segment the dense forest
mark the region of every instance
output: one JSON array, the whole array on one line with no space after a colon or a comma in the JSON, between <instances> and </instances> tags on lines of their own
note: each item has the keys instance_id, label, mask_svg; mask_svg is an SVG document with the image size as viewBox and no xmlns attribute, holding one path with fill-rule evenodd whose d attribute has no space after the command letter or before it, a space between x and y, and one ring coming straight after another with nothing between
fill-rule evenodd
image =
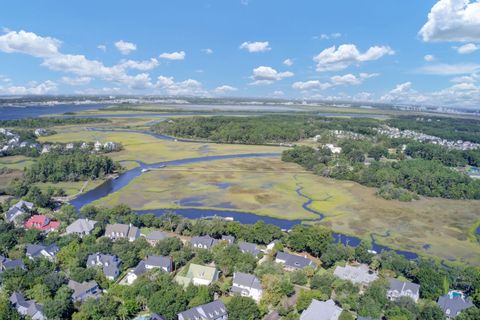
<instances>
[{"instance_id":1,"label":"dense forest","mask_svg":"<svg viewBox=\"0 0 480 320\"><path fill-rule=\"evenodd\" d=\"M1 255L18 257L26 245L32 243L57 244L60 250L55 261L24 259L27 270L8 270L0 274L3 289L0 295L0 319L22 319L7 301L13 291L24 292L28 298L41 303L47 319L130 319L147 310L163 315L168 320L177 319L177 313L214 300L215 296L224 299L230 320L261 319L271 310L275 310L285 319L298 319L301 312L306 309L313 299L325 300L332 299L344 309L339 319L352 320L359 316L375 318L421 320L444 320L445 316L435 301L449 289L461 290L473 299L475 306L461 313L457 320L478 320L480 300L480 273L478 267L450 266L425 259L410 261L392 251L385 251L377 256L368 251L369 245L365 241L356 247L345 246L334 242L331 229L318 225L298 225L287 233L274 226L259 222L249 225L221 220L188 220L172 213L157 217L151 214L137 215L128 207L122 205L109 209L89 206L82 209L81 215L98 222L91 235L81 238L59 232L43 235L35 231L16 228L11 224L0 220L0 241ZM86 268L87 255L98 252L115 255L121 259L121 273L131 269L148 255L172 256L175 271L191 263L214 264L222 273L222 278L209 286L189 286L184 288L175 282L173 274L151 271L128 286L109 281L100 268ZM219 243L210 250L196 249L180 240L179 236L187 237L206 234L218 240L224 234L260 245L278 240L272 252L263 254L256 258L249 254L242 253L236 244ZM171 236L152 246L142 237L132 242L122 239L114 242L103 236L106 223L127 223L141 228L158 229L169 232ZM371 268L380 272L381 278L362 290L351 282L337 278L333 274L336 265L348 262L368 263ZM231 276L238 271L254 274L260 279L264 293L258 305L250 297L230 296ZM387 283L384 277L399 277L420 284L421 299L417 304L408 298L390 302L386 297ZM322 263L318 271L311 268L288 272L273 261L278 250L308 254ZM81 304L73 304L67 283L71 279L79 282L94 280L105 290L97 300L89 299ZM78 218L73 207L65 206L55 216L65 226ZM296 304L290 306L285 303L295 292L295 285L298 289ZM256 263L262 257L263 263Z\"/></svg>"},{"instance_id":2,"label":"dense forest","mask_svg":"<svg viewBox=\"0 0 480 320\"><path fill-rule=\"evenodd\" d=\"M159 133L179 137L201 139L224 143L234 143L257 144L292 142L315 136L324 130L341 130L353 132L361 134L375 134L374 128L379 126L379 121L372 119L355 119L306 116L268 115L269 116L251 117L232 117L226 116L204 117L194 117L170 120L161 122L151 127L152 130Z\"/></svg>"},{"instance_id":3,"label":"dense forest","mask_svg":"<svg viewBox=\"0 0 480 320\"><path fill-rule=\"evenodd\" d=\"M457 140L469 141L477 143L480 143L480 120L473 119L457 118L434 117L424 116L426 117L412 116L402 116L400 117L394 118L387 121L390 126L398 128L402 130L412 130L439 137L444 139L456 141Z\"/></svg>"},{"instance_id":4,"label":"dense forest","mask_svg":"<svg viewBox=\"0 0 480 320\"><path fill-rule=\"evenodd\" d=\"M382 155L382 148L372 147L369 152L364 149L365 143L351 141L341 142L342 151L338 156L332 154L328 148L315 149L307 146L299 146L283 152L282 161L297 163L319 175L340 179L355 181L367 186L383 187L379 195L385 194L387 199L396 193L398 198L404 200L411 200L415 196L409 197L409 194L392 188L400 188L420 195L453 199L480 199L480 181L472 179L466 175L445 166L438 160L431 160L417 159L394 161L374 161L368 165L364 163L366 153L376 152L375 156Z\"/></svg>"},{"instance_id":5,"label":"dense forest","mask_svg":"<svg viewBox=\"0 0 480 320\"><path fill-rule=\"evenodd\" d=\"M102 123L109 122L109 120L104 118L91 118L69 117L39 117L35 118L28 118L12 120L0 120L0 127L12 127L35 128L42 128L54 126L66 125L77 124L81 124Z\"/></svg>"},{"instance_id":6,"label":"dense forest","mask_svg":"<svg viewBox=\"0 0 480 320\"><path fill-rule=\"evenodd\" d=\"M41 155L25 172L25 179L29 182L47 182L74 181L101 178L106 175L114 172L120 168L119 164L115 162L107 156L92 154L79 151L69 152L67 153L54 151L49 153Z\"/></svg>"}]
</instances>

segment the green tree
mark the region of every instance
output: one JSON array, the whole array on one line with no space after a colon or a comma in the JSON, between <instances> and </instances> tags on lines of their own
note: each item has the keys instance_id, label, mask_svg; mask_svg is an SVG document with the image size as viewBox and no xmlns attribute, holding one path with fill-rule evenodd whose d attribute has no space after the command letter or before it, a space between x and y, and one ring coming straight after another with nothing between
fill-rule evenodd
<instances>
[{"instance_id":1,"label":"green tree","mask_svg":"<svg viewBox=\"0 0 480 320\"><path fill-rule=\"evenodd\" d=\"M257 305L254 300L248 297L235 296L230 299L226 305L227 311L228 311L229 319L234 320L252 320L261 319L260 311Z\"/></svg>"}]
</instances>

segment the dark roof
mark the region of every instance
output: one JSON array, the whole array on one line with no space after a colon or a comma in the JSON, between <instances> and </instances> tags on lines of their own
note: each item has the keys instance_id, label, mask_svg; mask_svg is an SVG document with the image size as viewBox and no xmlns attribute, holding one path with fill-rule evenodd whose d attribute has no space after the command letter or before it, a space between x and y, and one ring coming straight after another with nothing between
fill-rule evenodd
<instances>
[{"instance_id":1,"label":"dark roof","mask_svg":"<svg viewBox=\"0 0 480 320\"><path fill-rule=\"evenodd\" d=\"M27 213L22 209L14 206L13 206L5 213L6 220L10 221L8 222L12 222L12 220L18 215Z\"/></svg>"},{"instance_id":2,"label":"dark roof","mask_svg":"<svg viewBox=\"0 0 480 320\"><path fill-rule=\"evenodd\" d=\"M401 293L409 290L410 291L415 294L419 294L420 286L419 284L416 284L412 282L406 281L400 281L396 279L391 278L390 280L389 278L389 289L393 291L397 291Z\"/></svg>"},{"instance_id":3,"label":"dark roof","mask_svg":"<svg viewBox=\"0 0 480 320\"><path fill-rule=\"evenodd\" d=\"M51 244L47 246L43 245L35 244L28 244L26 250L26 255L31 257L34 258L40 256L41 256L41 251L45 250L45 251L51 255L55 255L59 250L58 246L55 244Z\"/></svg>"},{"instance_id":4,"label":"dark roof","mask_svg":"<svg viewBox=\"0 0 480 320\"><path fill-rule=\"evenodd\" d=\"M233 244L235 241L235 237L230 235L222 235L222 236L221 240L226 241L230 244Z\"/></svg>"},{"instance_id":5,"label":"dark roof","mask_svg":"<svg viewBox=\"0 0 480 320\"><path fill-rule=\"evenodd\" d=\"M88 256L87 263L87 268L91 267L100 266L102 267L104 272L105 276L115 278L119 273L119 267L121 260L117 256L113 255L99 253L95 253Z\"/></svg>"},{"instance_id":6,"label":"dark roof","mask_svg":"<svg viewBox=\"0 0 480 320\"><path fill-rule=\"evenodd\" d=\"M164 317L157 314L151 314L148 318L147 320L167 320Z\"/></svg>"},{"instance_id":7,"label":"dark roof","mask_svg":"<svg viewBox=\"0 0 480 320\"><path fill-rule=\"evenodd\" d=\"M178 314L178 320L195 320L199 319L206 320L210 320L217 319L227 314L226 308L223 302L217 299L216 301L195 307L185 311Z\"/></svg>"},{"instance_id":8,"label":"dark roof","mask_svg":"<svg viewBox=\"0 0 480 320\"><path fill-rule=\"evenodd\" d=\"M256 244L242 241L238 243L238 245L240 249L243 253L249 253L255 256L255 257L261 252L257 249L257 245Z\"/></svg>"},{"instance_id":9,"label":"dark roof","mask_svg":"<svg viewBox=\"0 0 480 320\"><path fill-rule=\"evenodd\" d=\"M239 272L235 272L233 276L233 285L237 284L251 288L260 289L262 289L261 284L259 280L255 275Z\"/></svg>"},{"instance_id":10,"label":"dark roof","mask_svg":"<svg viewBox=\"0 0 480 320\"><path fill-rule=\"evenodd\" d=\"M473 304L470 298L463 295L463 293L457 292L450 292L445 295L440 297L437 302L440 307L447 316L452 318L462 311L473 306Z\"/></svg>"},{"instance_id":11,"label":"dark roof","mask_svg":"<svg viewBox=\"0 0 480 320\"><path fill-rule=\"evenodd\" d=\"M170 272L172 262L171 258L167 256L148 256L145 260L145 265L153 266L161 268L165 268L169 270Z\"/></svg>"},{"instance_id":12,"label":"dark roof","mask_svg":"<svg viewBox=\"0 0 480 320\"><path fill-rule=\"evenodd\" d=\"M25 270L26 268L22 260L21 259L11 260L3 256L0 256L0 265L2 270L6 270L18 268Z\"/></svg>"},{"instance_id":13,"label":"dark roof","mask_svg":"<svg viewBox=\"0 0 480 320\"><path fill-rule=\"evenodd\" d=\"M215 239L207 235L205 236L196 236L192 238L190 242L194 246L202 245L203 247L210 248L215 245L218 241Z\"/></svg>"},{"instance_id":14,"label":"dark roof","mask_svg":"<svg viewBox=\"0 0 480 320\"><path fill-rule=\"evenodd\" d=\"M19 307L26 309L26 315L30 316L31 317L38 313L42 313L43 315L43 307L35 302L35 300L25 300L24 296L20 293L18 292L14 292L9 299L11 304L18 310Z\"/></svg>"},{"instance_id":15,"label":"dark roof","mask_svg":"<svg viewBox=\"0 0 480 320\"><path fill-rule=\"evenodd\" d=\"M150 233L146 236L146 238L147 240L156 241L162 240L167 238L169 237L166 233L159 231L154 231Z\"/></svg>"},{"instance_id":16,"label":"dark roof","mask_svg":"<svg viewBox=\"0 0 480 320\"><path fill-rule=\"evenodd\" d=\"M278 252L276 258L277 259L284 261L285 265L292 268L301 269L305 268L307 266L311 266L316 269L316 264L311 261L310 259L300 256L290 254L283 252Z\"/></svg>"}]
</instances>

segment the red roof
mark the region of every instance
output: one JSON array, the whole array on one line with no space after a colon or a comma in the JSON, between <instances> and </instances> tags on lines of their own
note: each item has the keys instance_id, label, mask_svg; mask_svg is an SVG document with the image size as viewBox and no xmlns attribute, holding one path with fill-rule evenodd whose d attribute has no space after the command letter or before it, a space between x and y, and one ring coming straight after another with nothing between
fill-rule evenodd
<instances>
[{"instance_id":1,"label":"red roof","mask_svg":"<svg viewBox=\"0 0 480 320\"><path fill-rule=\"evenodd\" d=\"M34 215L31 217L25 222L24 227L27 229L35 229L43 231L48 231L53 230L58 228L60 224L60 222L51 220L47 217L44 215Z\"/></svg>"}]
</instances>

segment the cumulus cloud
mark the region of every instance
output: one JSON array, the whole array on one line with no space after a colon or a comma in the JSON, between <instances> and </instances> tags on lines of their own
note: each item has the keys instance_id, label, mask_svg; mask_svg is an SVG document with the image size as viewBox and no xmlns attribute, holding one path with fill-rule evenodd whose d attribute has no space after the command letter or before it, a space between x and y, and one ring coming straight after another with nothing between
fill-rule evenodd
<instances>
[{"instance_id":1,"label":"cumulus cloud","mask_svg":"<svg viewBox=\"0 0 480 320\"><path fill-rule=\"evenodd\" d=\"M85 77L62 77L62 82L69 85L74 86L79 86L88 84L91 82L92 78L83 76Z\"/></svg>"},{"instance_id":2,"label":"cumulus cloud","mask_svg":"<svg viewBox=\"0 0 480 320\"><path fill-rule=\"evenodd\" d=\"M185 81L176 82L173 77L159 76L156 83L154 84L154 88L158 90L163 93L170 95L200 95L204 96L209 94L207 91L203 89L202 85L199 81L191 79L183 80Z\"/></svg>"},{"instance_id":3,"label":"cumulus cloud","mask_svg":"<svg viewBox=\"0 0 480 320\"><path fill-rule=\"evenodd\" d=\"M136 45L133 43L120 40L115 43L115 47L119 50L120 53L124 55L128 55L129 54L137 49Z\"/></svg>"},{"instance_id":4,"label":"cumulus cloud","mask_svg":"<svg viewBox=\"0 0 480 320\"><path fill-rule=\"evenodd\" d=\"M179 52L163 53L158 56L163 59L170 60L184 60L186 55L187 54L183 51L177 51Z\"/></svg>"},{"instance_id":5,"label":"cumulus cloud","mask_svg":"<svg viewBox=\"0 0 480 320\"><path fill-rule=\"evenodd\" d=\"M237 91L238 89L232 86L228 85L221 85L223 86L216 87L213 91L214 93L218 95L223 95L232 92Z\"/></svg>"},{"instance_id":6,"label":"cumulus cloud","mask_svg":"<svg viewBox=\"0 0 480 320\"><path fill-rule=\"evenodd\" d=\"M244 49L251 53L266 52L271 50L271 48L269 46L269 42L267 41L263 42L244 42L240 45L240 49Z\"/></svg>"},{"instance_id":7,"label":"cumulus cloud","mask_svg":"<svg viewBox=\"0 0 480 320\"><path fill-rule=\"evenodd\" d=\"M0 36L0 51L8 53L21 53L42 58L51 57L58 54L58 50L61 44L59 40L49 37L43 37L39 36L34 33L22 30L18 32L12 31Z\"/></svg>"},{"instance_id":8,"label":"cumulus cloud","mask_svg":"<svg viewBox=\"0 0 480 320\"><path fill-rule=\"evenodd\" d=\"M364 53L359 52L356 46L352 44L343 44L338 47L334 46L328 48L324 50L312 59L318 64L316 68L318 72L335 71L344 69L355 63L359 63L368 61L377 60L386 55L392 55L395 53L389 46L375 46L371 47Z\"/></svg>"},{"instance_id":9,"label":"cumulus cloud","mask_svg":"<svg viewBox=\"0 0 480 320\"><path fill-rule=\"evenodd\" d=\"M420 74L421 73L437 75L453 75L470 74L480 70L480 64L470 63L449 64L445 64L441 63L442 64L431 64L423 67L419 69Z\"/></svg>"},{"instance_id":10,"label":"cumulus cloud","mask_svg":"<svg viewBox=\"0 0 480 320\"><path fill-rule=\"evenodd\" d=\"M107 50L107 49L106 45L102 44L101 44L97 46L98 49L104 52L108 51Z\"/></svg>"},{"instance_id":11,"label":"cumulus cloud","mask_svg":"<svg viewBox=\"0 0 480 320\"><path fill-rule=\"evenodd\" d=\"M140 61L130 60L125 60L121 62L118 66L118 67L128 69L133 69L142 71L146 71L151 70L157 67L159 64L158 60L154 58L149 59L151 60Z\"/></svg>"},{"instance_id":12,"label":"cumulus cloud","mask_svg":"<svg viewBox=\"0 0 480 320\"><path fill-rule=\"evenodd\" d=\"M57 90L57 84L52 81L48 80L41 83L32 82L27 86L0 86L0 95L39 95L55 93Z\"/></svg>"},{"instance_id":13,"label":"cumulus cloud","mask_svg":"<svg viewBox=\"0 0 480 320\"><path fill-rule=\"evenodd\" d=\"M288 66L292 66L294 62L293 61L292 59L288 58L284 60L283 63L284 65Z\"/></svg>"},{"instance_id":14,"label":"cumulus cloud","mask_svg":"<svg viewBox=\"0 0 480 320\"><path fill-rule=\"evenodd\" d=\"M433 56L434 55L428 54L424 56L424 60L427 62L431 62L435 60L435 57Z\"/></svg>"},{"instance_id":15,"label":"cumulus cloud","mask_svg":"<svg viewBox=\"0 0 480 320\"><path fill-rule=\"evenodd\" d=\"M428 19L419 32L419 34L425 42L433 41L457 41L461 42L472 41L480 41L480 2L473 0L439 0L432 8L428 15Z\"/></svg>"},{"instance_id":16,"label":"cumulus cloud","mask_svg":"<svg viewBox=\"0 0 480 320\"><path fill-rule=\"evenodd\" d=\"M459 54L470 54L480 49L480 46L477 45L473 43L469 43L455 48Z\"/></svg>"},{"instance_id":17,"label":"cumulus cloud","mask_svg":"<svg viewBox=\"0 0 480 320\"><path fill-rule=\"evenodd\" d=\"M397 85L396 87L384 95L379 99L382 101L392 103L419 103L426 102L427 98L423 95L420 94L412 88L412 82L406 82Z\"/></svg>"},{"instance_id":18,"label":"cumulus cloud","mask_svg":"<svg viewBox=\"0 0 480 320\"><path fill-rule=\"evenodd\" d=\"M277 96L277 97L285 95L283 94L285 93L281 90L277 90L273 92L273 96Z\"/></svg>"},{"instance_id":19,"label":"cumulus cloud","mask_svg":"<svg viewBox=\"0 0 480 320\"><path fill-rule=\"evenodd\" d=\"M361 73L357 76L356 76L352 74L348 74L340 76L341 75L334 76L330 78L331 83L335 86L338 85L359 85L364 82L364 80L375 77L379 76L379 74L377 73L367 74L369 73Z\"/></svg>"},{"instance_id":20,"label":"cumulus cloud","mask_svg":"<svg viewBox=\"0 0 480 320\"><path fill-rule=\"evenodd\" d=\"M318 80L311 80L303 82L299 81L292 84L292 88L300 91L319 90L325 90L332 87L333 86L329 83L323 83Z\"/></svg>"},{"instance_id":21,"label":"cumulus cloud","mask_svg":"<svg viewBox=\"0 0 480 320\"><path fill-rule=\"evenodd\" d=\"M260 66L254 69L253 68L253 73L251 79L255 81L250 84L256 85L269 84L281 80L285 78L291 77L294 75L291 71L279 72L271 67L265 66Z\"/></svg>"}]
</instances>

